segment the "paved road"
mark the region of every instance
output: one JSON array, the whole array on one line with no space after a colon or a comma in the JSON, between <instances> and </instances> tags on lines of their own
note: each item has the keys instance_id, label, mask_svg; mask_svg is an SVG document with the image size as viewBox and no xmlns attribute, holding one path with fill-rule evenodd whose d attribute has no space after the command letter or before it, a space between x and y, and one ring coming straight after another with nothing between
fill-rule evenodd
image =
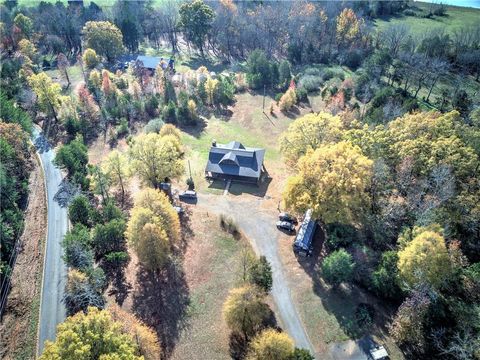
<instances>
[{"instance_id":1,"label":"paved road","mask_svg":"<svg viewBox=\"0 0 480 360\"><path fill-rule=\"evenodd\" d=\"M235 221L242 231L250 240L254 249L257 254L266 256L272 267L273 280L273 284L271 293L276 304L281 323L284 329L294 340L297 347L308 349L312 354L316 354L301 321L299 315L291 297L289 285L284 273L277 246L279 233L274 225L277 219L274 214L270 214L259 209L261 198L257 200L234 200L228 196L217 196L205 194L199 194L199 199L198 206L202 206L208 210L218 214L224 213L230 215Z\"/></svg>"},{"instance_id":2,"label":"paved road","mask_svg":"<svg viewBox=\"0 0 480 360\"><path fill-rule=\"evenodd\" d=\"M52 163L55 155L53 150L48 147L44 141L39 141L40 133L39 129L34 128L34 139L42 164L45 176L48 210L47 218L48 230L44 266L39 325L38 350L40 355L43 350L45 340L54 340L55 338L57 324L61 323L66 318L66 312L65 307L62 301L63 297L66 275L66 267L62 259L62 249L61 242L68 228L68 222L67 209L60 207L58 203L52 199L58 190L58 187L62 180L62 175L60 170Z\"/></svg>"}]
</instances>

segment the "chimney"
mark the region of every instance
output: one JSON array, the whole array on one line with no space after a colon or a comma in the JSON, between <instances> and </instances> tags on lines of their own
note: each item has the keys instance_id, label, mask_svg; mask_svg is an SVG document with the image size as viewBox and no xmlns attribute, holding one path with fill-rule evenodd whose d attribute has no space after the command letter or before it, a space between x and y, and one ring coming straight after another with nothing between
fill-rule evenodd
<instances>
[{"instance_id":1,"label":"chimney","mask_svg":"<svg viewBox=\"0 0 480 360\"><path fill-rule=\"evenodd\" d=\"M217 143L215 139L213 140L212 141L212 147L216 147L217 145Z\"/></svg>"}]
</instances>

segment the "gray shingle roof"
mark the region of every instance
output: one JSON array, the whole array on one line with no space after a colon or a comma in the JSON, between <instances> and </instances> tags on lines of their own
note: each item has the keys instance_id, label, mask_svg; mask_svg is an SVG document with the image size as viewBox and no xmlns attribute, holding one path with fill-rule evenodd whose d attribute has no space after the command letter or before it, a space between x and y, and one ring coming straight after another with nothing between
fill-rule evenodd
<instances>
[{"instance_id":1,"label":"gray shingle roof","mask_svg":"<svg viewBox=\"0 0 480 360\"><path fill-rule=\"evenodd\" d=\"M150 69L156 69L161 60L162 59L158 57L142 56L138 56L136 60L142 62L144 67Z\"/></svg>"},{"instance_id":2,"label":"gray shingle roof","mask_svg":"<svg viewBox=\"0 0 480 360\"><path fill-rule=\"evenodd\" d=\"M265 153L265 149L255 148L246 148L241 143L234 141L224 145L219 144L210 148L209 156L206 168L206 172L228 175L247 177L259 179L261 174L264 157Z\"/></svg>"}]
</instances>

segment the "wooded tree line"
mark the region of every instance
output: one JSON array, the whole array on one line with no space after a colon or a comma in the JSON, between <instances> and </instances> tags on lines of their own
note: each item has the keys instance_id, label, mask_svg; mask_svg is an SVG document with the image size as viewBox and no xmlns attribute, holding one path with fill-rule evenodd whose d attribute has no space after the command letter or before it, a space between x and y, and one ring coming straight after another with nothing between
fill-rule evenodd
<instances>
[{"instance_id":1,"label":"wooded tree line","mask_svg":"<svg viewBox=\"0 0 480 360\"><path fill-rule=\"evenodd\" d=\"M366 114L377 121L385 116L385 110L390 113L395 113L404 105L401 101L392 99L393 91L385 90L384 85L395 87L402 96L408 96L414 100L423 101L434 106L440 111L444 111L450 107L458 110L465 118L472 109L473 100L478 94L478 90L467 90L467 78L470 74L478 81L480 74L480 27L456 29L452 34L446 33L444 29L436 29L421 36L413 36L406 25L400 24L390 26L378 34L377 47L373 54L363 62L355 89L357 98L365 103L373 99L377 104L376 108L377 113Z\"/></svg>"},{"instance_id":2,"label":"wooded tree line","mask_svg":"<svg viewBox=\"0 0 480 360\"><path fill-rule=\"evenodd\" d=\"M149 2L132 3L119 1L110 8L101 9L92 2L87 9L81 3L55 4L42 3L35 7L19 8L8 2L2 20L2 47L8 55L2 69L2 81L14 96L27 78L38 75L28 81L33 88L40 80L38 73L53 55L61 76L70 84L67 65L80 61L91 78L87 87L99 105L108 105L108 110L118 110L107 114L91 108L90 113L99 115L102 125L108 125L108 121L118 122L119 115L129 121L133 110L143 110L153 117L160 98L140 96L146 106L124 107L133 100L122 93L126 86L117 86L107 101L95 87L99 88L104 76L91 72L104 57L110 63L126 51L137 51L139 44L146 41L158 45L161 39L170 39L172 49L186 46L219 58L233 61L248 59L247 83L253 89L280 84L280 90L286 90L284 61L270 63L261 58L287 58L292 65L315 63L345 65L354 70L359 69L355 89L355 96L364 103L374 100L375 104L366 115L376 123L386 117L390 119L416 107L421 100L441 111L455 108L465 115L469 113L476 94L467 84L465 76L471 74L478 79L480 67L480 28L459 28L450 34L438 29L420 36L413 36L404 25L393 25L379 33L370 29L371 20L376 16L407 11L405 2L392 3L365 1L346 4L335 2L314 2L237 3L230 1L207 3L198 1L182 3L172 1L162 2L158 7ZM227 78L220 78L217 86L213 80L201 84L196 97L189 93L180 97L166 97L162 114L170 122L181 121L195 122L194 116L187 116L193 107L188 105L191 99L198 107L200 100L209 106L214 102L203 86L214 86L225 95L213 99L225 106L232 101L232 82ZM45 48L46 36L57 33L62 37L71 32L59 29L60 22L41 23L39 12L56 13L62 11L68 19L71 11L81 12L86 17L64 27L69 29L73 26L79 45L61 49ZM58 123L58 109L63 100L54 85L45 87L48 91L38 104L38 109L45 112ZM135 76L145 95L153 94L144 88L149 86L147 78L138 71ZM289 102L284 100L282 108L290 108ZM299 93L297 97L306 99L306 93ZM69 124L72 130L75 126L71 119ZM65 38L61 44L70 44ZM110 79L119 85L110 73Z\"/></svg>"},{"instance_id":3,"label":"wooded tree line","mask_svg":"<svg viewBox=\"0 0 480 360\"><path fill-rule=\"evenodd\" d=\"M30 135L32 128L32 122L28 114L15 106L14 102L8 99L4 92L0 90L0 212L0 296L2 300L7 287L7 283L14 264L15 254L19 245L18 241L23 231L24 210L27 204L29 177L32 167Z\"/></svg>"},{"instance_id":4,"label":"wooded tree line","mask_svg":"<svg viewBox=\"0 0 480 360\"><path fill-rule=\"evenodd\" d=\"M405 90L410 86L415 89L423 85L430 87L451 67L474 74L478 79L480 68L480 28L460 28L449 34L440 29L418 36L412 36L405 25L391 26L378 35L370 28L371 20L378 16L397 14L408 8L406 1L388 2L376 1L342 2L314 2L302 1L257 3L226 0L205 3L200 0L185 3L169 0L155 5L152 1L132 2L117 1L111 8L102 8L92 2L86 7L82 2L58 3L54 4L42 2L36 6L19 8L14 1L6 1L2 15L2 46L10 52L20 49L23 34L30 43L39 45L38 51L42 54L66 54L71 61L86 48L91 47L98 49L93 40L88 44L82 43L82 36L86 36L86 25L98 22L107 22L115 27L108 31L111 36L116 30L122 36L116 37L124 46L108 45L112 51L99 52L111 62L123 51L137 52L140 44L146 41L158 48L162 40L167 41L174 52L183 44L198 50L202 56L207 52L227 60L245 59L255 49L263 49L268 57L287 57L294 64L317 63L338 63L356 68L376 50L387 48L390 59L384 57L379 65L391 67L389 81L398 81L399 76L413 75L411 70L415 70L420 74L413 80L405 79ZM428 63L435 76L427 80L428 75L422 76L424 63ZM105 37L96 31L97 43Z\"/></svg>"},{"instance_id":5,"label":"wooded tree line","mask_svg":"<svg viewBox=\"0 0 480 360\"><path fill-rule=\"evenodd\" d=\"M327 52L331 54L337 46L345 46L344 42L359 41L358 46L362 43L361 35L364 31L363 25L354 12L370 17L393 14L406 8L406 1L387 3L379 1L365 1L340 4L331 2L308 2L304 1L268 3L235 2L230 0L225 0L218 2L205 2L201 1L183 2L170 0L156 4L152 1L129 2L118 1L111 7L102 8L91 1L87 7L82 2L54 3L41 2L36 6L18 8L17 1L6 1L3 6L2 17L5 47L11 49L16 48L16 34L20 31L25 33L29 38L35 35L43 53L64 53L71 57L82 52L82 29L88 21L109 21L117 27L123 35L123 44L128 51L135 52L143 41L148 40L158 48L162 40L168 42L173 52L177 50L180 42L185 42L203 54L206 50L224 58L246 58L249 52L257 48L264 49L270 55L285 55L290 51L298 61L306 54L320 51L320 45L329 44ZM354 10L337 19L343 8L349 6ZM314 61L305 57L304 61Z\"/></svg>"},{"instance_id":6,"label":"wooded tree line","mask_svg":"<svg viewBox=\"0 0 480 360\"><path fill-rule=\"evenodd\" d=\"M473 358L479 349L478 324L479 297L471 295L480 289L479 256L480 230L478 173L480 165L477 128L467 124L457 111L442 114L437 112L419 112L402 116L383 125L371 126L350 118L343 113L337 116L325 113L307 115L294 121L281 139L281 148L286 160L296 171L288 180L284 192L284 202L286 207L301 214L311 208L326 232L325 246L329 254L322 262L322 275L333 287L345 282L353 282L389 301L403 302L391 324L390 331L395 340L412 356L433 357L444 356L464 359ZM478 109L472 113L472 119L478 119Z\"/></svg>"}]
</instances>

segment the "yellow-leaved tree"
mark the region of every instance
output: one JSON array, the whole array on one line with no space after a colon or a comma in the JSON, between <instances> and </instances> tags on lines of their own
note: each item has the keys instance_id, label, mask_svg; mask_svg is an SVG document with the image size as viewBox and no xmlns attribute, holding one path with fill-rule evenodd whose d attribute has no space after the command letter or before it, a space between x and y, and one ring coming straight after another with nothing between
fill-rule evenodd
<instances>
[{"instance_id":1,"label":"yellow-leaved tree","mask_svg":"<svg viewBox=\"0 0 480 360\"><path fill-rule=\"evenodd\" d=\"M92 69L96 67L99 63L99 59L96 53L96 51L90 48L87 48L84 52L82 56L82 59L88 69Z\"/></svg>"},{"instance_id":2,"label":"yellow-leaved tree","mask_svg":"<svg viewBox=\"0 0 480 360\"><path fill-rule=\"evenodd\" d=\"M282 96L280 99L279 103L279 107L281 111L288 111L296 104L297 100L296 93L295 89L291 88L289 88Z\"/></svg>"},{"instance_id":3,"label":"yellow-leaved tree","mask_svg":"<svg viewBox=\"0 0 480 360\"><path fill-rule=\"evenodd\" d=\"M19 41L18 45L20 54L26 57L30 60L33 61L37 54L37 50L35 46L32 42L27 39L23 39Z\"/></svg>"},{"instance_id":4,"label":"yellow-leaved tree","mask_svg":"<svg viewBox=\"0 0 480 360\"><path fill-rule=\"evenodd\" d=\"M153 133L142 134L134 138L130 146L129 153L132 162L131 164L133 169L144 183L155 188L159 188L161 182L163 182L167 179L178 178L184 171L184 165L182 159L181 145L179 140L172 136L163 136Z\"/></svg>"},{"instance_id":5,"label":"yellow-leaved tree","mask_svg":"<svg viewBox=\"0 0 480 360\"><path fill-rule=\"evenodd\" d=\"M162 137L169 135L174 136L179 142L181 138L181 134L177 127L171 124L166 124L162 126L159 132L159 135Z\"/></svg>"},{"instance_id":6,"label":"yellow-leaved tree","mask_svg":"<svg viewBox=\"0 0 480 360\"><path fill-rule=\"evenodd\" d=\"M142 360L139 350L132 337L124 332L120 323L114 321L108 310L100 310L94 307L89 307L87 313L79 312L73 316L69 317L62 323L58 325L56 338L55 342L47 341L44 351L39 360L82 359L106 359L129 360Z\"/></svg>"},{"instance_id":7,"label":"yellow-leaved tree","mask_svg":"<svg viewBox=\"0 0 480 360\"><path fill-rule=\"evenodd\" d=\"M243 335L246 338L250 337L256 333L263 325L270 315L271 311L268 306L264 301L265 295L257 287L250 285L243 285L245 286L231 290L228 297L223 306L223 314L229 328L233 331Z\"/></svg>"},{"instance_id":8,"label":"yellow-leaved tree","mask_svg":"<svg viewBox=\"0 0 480 360\"><path fill-rule=\"evenodd\" d=\"M125 156L117 150L113 150L113 151L109 153L108 157L102 162L101 169L108 179L109 183L113 186L118 187L121 193L121 199L123 205L125 197L126 188L130 179L131 175L131 171L126 156Z\"/></svg>"},{"instance_id":9,"label":"yellow-leaved tree","mask_svg":"<svg viewBox=\"0 0 480 360\"><path fill-rule=\"evenodd\" d=\"M465 142L461 135L461 126L463 121L457 110L442 114L438 112L423 112L411 114L407 114L392 121L388 125L388 135L391 139L390 152L399 160L407 158L412 158L415 173L421 175L429 175L432 170L440 165L451 166L457 179L464 179L469 177L477 171L479 164L479 159L474 149Z\"/></svg>"},{"instance_id":10,"label":"yellow-leaved tree","mask_svg":"<svg viewBox=\"0 0 480 360\"><path fill-rule=\"evenodd\" d=\"M359 36L361 27L363 23L363 19L357 17L354 11L349 8L345 8L338 16L336 20L336 34L337 40L341 43L349 43L355 40Z\"/></svg>"},{"instance_id":11,"label":"yellow-leaved tree","mask_svg":"<svg viewBox=\"0 0 480 360\"><path fill-rule=\"evenodd\" d=\"M253 340L252 340L247 358L249 360L286 360L291 359L294 351L294 342L286 333L280 332L273 329L268 329L257 335Z\"/></svg>"},{"instance_id":12,"label":"yellow-leaved tree","mask_svg":"<svg viewBox=\"0 0 480 360\"><path fill-rule=\"evenodd\" d=\"M214 97L215 91L218 85L219 81L208 76L205 82L205 89L207 96L207 100L209 105L212 105L214 101Z\"/></svg>"},{"instance_id":13,"label":"yellow-leaved tree","mask_svg":"<svg viewBox=\"0 0 480 360\"><path fill-rule=\"evenodd\" d=\"M145 267L150 270L159 270L165 265L169 257L172 246L176 244L180 239L180 225L177 213L171 205L166 195L159 190L149 189L145 189L137 197L134 208L132 209L126 232L126 236L130 245L134 250Z\"/></svg>"},{"instance_id":14,"label":"yellow-leaved tree","mask_svg":"<svg viewBox=\"0 0 480 360\"><path fill-rule=\"evenodd\" d=\"M303 212L311 208L313 212L313 216L320 219L326 223L351 223L357 221L364 212L369 201L367 190L371 180L373 162L362 154L361 150L347 142L341 142L336 144L322 146L314 151L310 151L298 161L296 175L290 177L284 190L283 197L286 207L296 212Z\"/></svg>"},{"instance_id":15,"label":"yellow-leaved tree","mask_svg":"<svg viewBox=\"0 0 480 360\"><path fill-rule=\"evenodd\" d=\"M54 118L56 124L58 124L58 114L62 101L64 98L61 94L61 85L53 81L46 73L42 72L41 73L32 75L28 77L28 83L37 97L36 101L40 109L47 114L48 120L52 117ZM47 136L50 126L50 121L48 121L46 127L46 132Z\"/></svg>"},{"instance_id":16,"label":"yellow-leaved tree","mask_svg":"<svg viewBox=\"0 0 480 360\"><path fill-rule=\"evenodd\" d=\"M161 349L157 335L154 331L139 320L132 314L127 312L121 308L115 303L111 304L108 309L113 319L121 324L122 330L123 332L128 334L133 338L139 349L139 353L143 356L145 360L157 360L161 358Z\"/></svg>"},{"instance_id":17,"label":"yellow-leaved tree","mask_svg":"<svg viewBox=\"0 0 480 360\"><path fill-rule=\"evenodd\" d=\"M339 141L342 134L343 126L339 116L334 116L328 113L323 112L316 114L308 114L296 120L289 125L288 130L283 133L280 139L280 144L281 150L287 161L291 163L296 163L300 157L306 154L308 150L315 150L323 144L332 143Z\"/></svg>"},{"instance_id":18,"label":"yellow-leaved tree","mask_svg":"<svg viewBox=\"0 0 480 360\"><path fill-rule=\"evenodd\" d=\"M398 261L397 265L401 279L409 286L413 287L418 284L425 283L437 288L445 281L452 270L452 266L444 238L438 226L434 227L416 227L408 237L404 233L399 239L399 243L405 247L398 252Z\"/></svg>"}]
</instances>

